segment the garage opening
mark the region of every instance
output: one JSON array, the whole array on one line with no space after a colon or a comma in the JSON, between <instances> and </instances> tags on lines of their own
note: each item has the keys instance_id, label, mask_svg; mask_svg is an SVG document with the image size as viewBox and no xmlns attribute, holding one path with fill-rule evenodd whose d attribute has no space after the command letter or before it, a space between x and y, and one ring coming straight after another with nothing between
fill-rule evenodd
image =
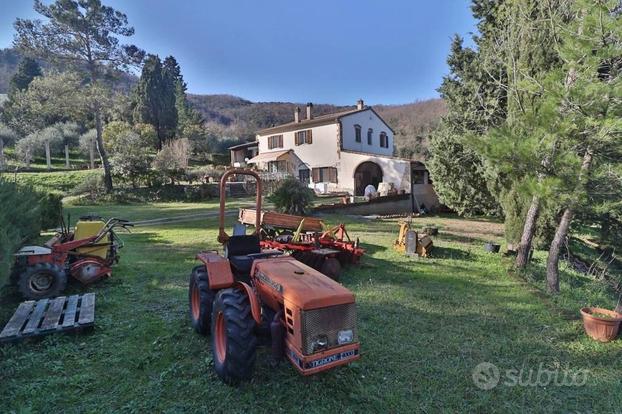
<instances>
[{"instance_id":1,"label":"garage opening","mask_svg":"<svg viewBox=\"0 0 622 414\"><path fill-rule=\"evenodd\" d=\"M364 195L365 187L370 184L374 186L377 191L379 183L383 181L383 173L381 168L378 164L368 161L362 163L356 168L354 176L355 186L355 195L360 196Z\"/></svg>"}]
</instances>

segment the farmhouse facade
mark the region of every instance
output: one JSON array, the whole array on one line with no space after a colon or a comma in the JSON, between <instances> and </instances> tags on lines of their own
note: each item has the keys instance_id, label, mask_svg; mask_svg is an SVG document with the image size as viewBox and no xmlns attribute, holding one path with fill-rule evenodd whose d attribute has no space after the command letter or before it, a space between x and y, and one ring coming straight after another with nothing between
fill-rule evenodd
<instances>
[{"instance_id":1,"label":"farmhouse facade","mask_svg":"<svg viewBox=\"0 0 622 414\"><path fill-rule=\"evenodd\" d=\"M296 108L292 122L257 131L255 142L230 147L232 165L242 166L251 165L263 171L291 174L321 193L334 192L347 192L353 195L363 195L366 186L370 184L377 189L382 182L392 185L397 192L420 194L420 202L429 207L438 205L438 200L432 188L427 171L422 163L394 156L394 132L372 107L364 105L364 101L358 100L356 108L327 115L313 116L313 104L306 104L306 118L302 118L300 108Z\"/></svg>"}]
</instances>

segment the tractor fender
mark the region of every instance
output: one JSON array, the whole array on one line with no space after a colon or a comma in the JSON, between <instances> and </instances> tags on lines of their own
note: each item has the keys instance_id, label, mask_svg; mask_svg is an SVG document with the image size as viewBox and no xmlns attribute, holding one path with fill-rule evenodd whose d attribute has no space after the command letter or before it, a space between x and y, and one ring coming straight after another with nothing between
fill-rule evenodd
<instances>
[{"instance_id":1,"label":"tractor fender","mask_svg":"<svg viewBox=\"0 0 622 414\"><path fill-rule=\"evenodd\" d=\"M252 287L246 283L238 281L233 284L233 287L245 292L249 299L251 307L251 311L253 318L257 324L261 324L261 305L259 300Z\"/></svg>"},{"instance_id":2,"label":"tractor fender","mask_svg":"<svg viewBox=\"0 0 622 414\"><path fill-rule=\"evenodd\" d=\"M233 286L234 280L229 260L221 256L214 252L202 252L195 257L206 266L208 277L209 289L216 290L227 288Z\"/></svg>"}]
</instances>

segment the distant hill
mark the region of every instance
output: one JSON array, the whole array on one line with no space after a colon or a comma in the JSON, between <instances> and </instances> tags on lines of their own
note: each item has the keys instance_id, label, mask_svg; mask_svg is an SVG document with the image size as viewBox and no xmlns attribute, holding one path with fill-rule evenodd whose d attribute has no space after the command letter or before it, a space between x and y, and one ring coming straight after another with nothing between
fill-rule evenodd
<instances>
[{"instance_id":1,"label":"distant hill","mask_svg":"<svg viewBox=\"0 0 622 414\"><path fill-rule=\"evenodd\" d=\"M5 94L8 92L9 88L10 79L16 71L18 65L21 58L18 52L10 48L0 49L0 94Z\"/></svg>"},{"instance_id":2,"label":"distant hill","mask_svg":"<svg viewBox=\"0 0 622 414\"><path fill-rule=\"evenodd\" d=\"M12 48L6 48L4 49L0 49L0 94L5 94L8 92L11 78L15 73L21 59L21 54L16 50ZM114 77L114 86L115 90L129 91L137 81L137 77L132 74L123 72L113 73ZM43 61L39 61L44 71L50 69L51 65Z\"/></svg>"}]
</instances>

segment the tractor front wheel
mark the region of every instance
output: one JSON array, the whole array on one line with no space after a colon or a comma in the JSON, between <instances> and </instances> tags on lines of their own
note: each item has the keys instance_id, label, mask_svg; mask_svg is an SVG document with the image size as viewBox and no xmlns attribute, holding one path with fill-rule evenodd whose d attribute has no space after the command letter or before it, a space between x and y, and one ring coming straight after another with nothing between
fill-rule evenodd
<instances>
[{"instance_id":1,"label":"tractor front wheel","mask_svg":"<svg viewBox=\"0 0 622 414\"><path fill-rule=\"evenodd\" d=\"M65 272L60 266L50 263L40 263L26 267L19 277L18 284L18 289L25 299L35 300L57 296L65 290L67 282L67 276Z\"/></svg>"},{"instance_id":2,"label":"tractor front wheel","mask_svg":"<svg viewBox=\"0 0 622 414\"><path fill-rule=\"evenodd\" d=\"M189 308L192 325L196 332L203 335L208 335L210 328L213 301L215 296L215 292L209 288L208 275L205 266L199 265L194 268L190 278L189 289Z\"/></svg>"},{"instance_id":3,"label":"tractor front wheel","mask_svg":"<svg viewBox=\"0 0 622 414\"><path fill-rule=\"evenodd\" d=\"M221 290L217 295L213 306L211 330L212 330L212 350L215 369L219 377L227 384L236 385L242 381L250 379L255 364L257 340L254 334L255 322L252 316L249 299L243 291L230 288Z\"/></svg>"}]
</instances>

